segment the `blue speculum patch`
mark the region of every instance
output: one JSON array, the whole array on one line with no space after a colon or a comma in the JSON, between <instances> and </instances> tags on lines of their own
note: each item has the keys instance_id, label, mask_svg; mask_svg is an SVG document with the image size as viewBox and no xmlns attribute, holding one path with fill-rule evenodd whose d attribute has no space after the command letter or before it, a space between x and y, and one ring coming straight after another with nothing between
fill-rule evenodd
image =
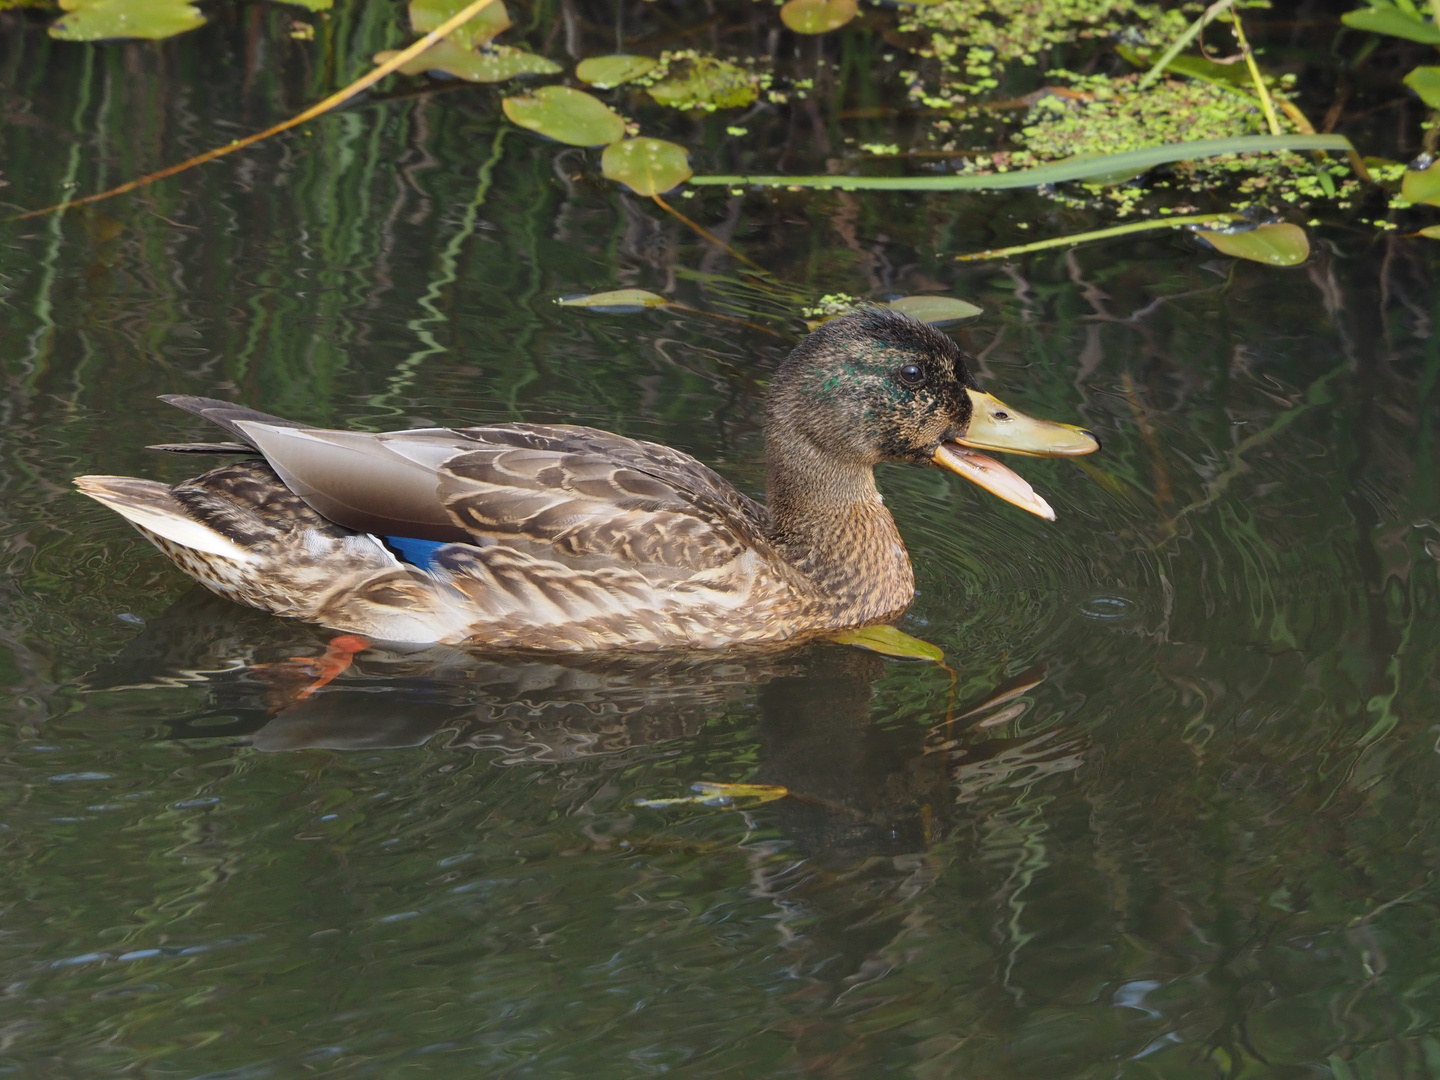
<instances>
[{"instance_id":1,"label":"blue speculum patch","mask_svg":"<svg viewBox=\"0 0 1440 1080\"><path fill-rule=\"evenodd\" d=\"M386 536L382 538L387 547L402 560L426 571L434 570L434 557L438 549L446 545L446 542L395 536Z\"/></svg>"}]
</instances>

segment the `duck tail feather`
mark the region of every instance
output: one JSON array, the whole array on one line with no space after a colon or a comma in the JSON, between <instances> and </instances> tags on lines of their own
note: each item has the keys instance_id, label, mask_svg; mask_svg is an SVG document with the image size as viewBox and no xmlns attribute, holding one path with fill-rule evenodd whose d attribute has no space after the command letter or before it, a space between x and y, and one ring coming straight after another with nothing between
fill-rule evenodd
<instances>
[{"instance_id":1,"label":"duck tail feather","mask_svg":"<svg viewBox=\"0 0 1440 1080\"><path fill-rule=\"evenodd\" d=\"M159 537L181 547L222 557L241 563L256 562L256 556L226 536L190 515L183 503L176 499L169 486L159 482L121 476L87 475L75 478L73 482L81 492L115 511L142 531Z\"/></svg>"},{"instance_id":2,"label":"duck tail feather","mask_svg":"<svg viewBox=\"0 0 1440 1080\"><path fill-rule=\"evenodd\" d=\"M245 442L247 446L254 446L253 442L238 425L242 421L257 421L273 426L292 428L306 427L306 425L218 399L189 395L174 394L160 396L160 400L214 423Z\"/></svg>"},{"instance_id":3,"label":"duck tail feather","mask_svg":"<svg viewBox=\"0 0 1440 1080\"><path fill-rule=\"evenodd\" d=\"M257 450L249 444L234 442L223 442L209 443L197 442L195 443L165 443L148 445L145 449L182 454L239 454L254 456Z\"/></svg>"}]
</instances>

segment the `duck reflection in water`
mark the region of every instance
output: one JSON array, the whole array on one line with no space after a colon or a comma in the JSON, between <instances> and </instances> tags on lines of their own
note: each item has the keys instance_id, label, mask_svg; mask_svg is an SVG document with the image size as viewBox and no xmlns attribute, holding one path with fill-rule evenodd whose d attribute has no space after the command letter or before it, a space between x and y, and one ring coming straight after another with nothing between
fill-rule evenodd
<instances>
[{"instance_id":1,"label":"duck reflection in water","mask_svg":"<svg viewBox=\"0 0 1440 1080\"><path fill-rule=\"evenodd\" d=\"M1043 666L1024 671L968 704L956 704L949 669L827 643L787 650L737 649L720 653L494 654L463 647L392 645L273 620L196 589L155 620L112 661L92 672L87 684L94 692L204 685L209 707L168 724L168 738L236 738L263 752L374 751L437 743L453 750L491 750L498 764L556 763L635 750L695 737L718 714L756 710L759 766L750 782L785 787L790 796L768 805L781 831L808 853L885 854L921 850L944 830L969 789L1007 774L1066 771L1079 765L1078 738L1060 728L1015 738L991 737L1020 695L1045 679ZM900 666L914 670L903 721L877 724L877 689Z\"/></svg>"}]
</instances>

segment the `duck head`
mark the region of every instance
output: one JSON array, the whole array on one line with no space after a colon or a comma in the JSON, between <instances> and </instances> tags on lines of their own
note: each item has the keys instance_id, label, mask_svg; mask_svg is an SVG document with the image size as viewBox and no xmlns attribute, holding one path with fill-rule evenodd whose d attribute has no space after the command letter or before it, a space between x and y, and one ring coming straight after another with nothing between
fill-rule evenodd
<instances>
[{"instance_id":1,"label":"duck head","mask_svg":"<svg viewBox=\"0 0 1440 1080\"><path fill-rule=\"evenodd\" d=\"M826 323L802 341L782 365L772 386L767 421L773 477L777 458L805 458L810 472L844 473L846 466L870 469L881 461L906 461L936 466L959 474L1010 503L1052 521L1055 512L1019 475L981 451L993 451L1034 456L1078 456L1100 449L1098 440L1084 428L1030 417L985 392L970 371L956 342L934 327L884 307L872 305Z\"/></svg>"}]
</instances>

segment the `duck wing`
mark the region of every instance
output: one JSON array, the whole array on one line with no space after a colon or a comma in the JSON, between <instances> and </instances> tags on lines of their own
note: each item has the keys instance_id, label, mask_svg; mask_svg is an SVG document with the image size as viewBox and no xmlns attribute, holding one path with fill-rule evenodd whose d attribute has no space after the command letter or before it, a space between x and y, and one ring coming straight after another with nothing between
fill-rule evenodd
<instances>
[{"instance_id":1,"label":"duck wing","mask_svg":"<svg viewBox=\"0 0 1440 1080\"><path fill-rule=\"evenodd\" d=\"M311 428L211 399L174 396L164 399L215 422L261 452L291 490L325 518L360 532L489 546L499 544L586 569L618 564L676 577L722 567L750 549L771 558L765 510L692 457L663 446L578 426L508 424L458 429L430 428L376 434Z\"/></svg>"}]
</instances>

